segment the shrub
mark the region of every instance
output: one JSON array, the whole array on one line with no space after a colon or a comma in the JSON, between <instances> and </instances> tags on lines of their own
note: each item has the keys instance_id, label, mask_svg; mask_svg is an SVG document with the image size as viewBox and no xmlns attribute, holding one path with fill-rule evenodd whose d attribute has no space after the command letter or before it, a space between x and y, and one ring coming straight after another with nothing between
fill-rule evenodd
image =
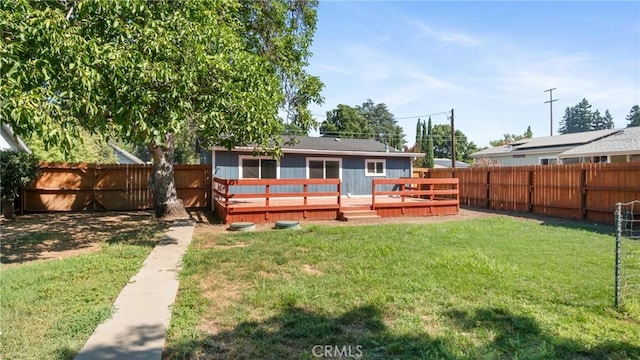
<instances>
[{"instance_id":1,"label":"shrub","mask_svg":"<svg viewBox=\"0 0 640 360\"><path fill-rule=\"evenodd\" d=\"M25 185L36 179L40 171L39 162L36 156L30 153L14 150L0 150L0 198L3 200L13 202L15 198L19 195L20 189Z\"/></svg>"}]
</instances>

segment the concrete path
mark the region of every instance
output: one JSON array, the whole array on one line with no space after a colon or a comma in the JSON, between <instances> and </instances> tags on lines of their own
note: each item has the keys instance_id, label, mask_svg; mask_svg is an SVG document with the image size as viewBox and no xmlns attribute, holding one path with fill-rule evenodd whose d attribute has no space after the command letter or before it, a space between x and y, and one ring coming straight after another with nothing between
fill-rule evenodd
<instances>
[{"instance_id":1,"label":"concrete path","mask_svg":"<svg viewBox=\"0 0 640 360\"><path fill-rule=\"evenodd\" d=\"M178 287L178 273L182 258L192 238L194 223L189 220L175 222L167 231L166 235L148 256L139 272L132 278L119 295L114 304L116 310L110 319L98 326L75 359L79 360L96 359L131 359L160 360L171 315L171 310Z\"/></svg>"}]
</instances>

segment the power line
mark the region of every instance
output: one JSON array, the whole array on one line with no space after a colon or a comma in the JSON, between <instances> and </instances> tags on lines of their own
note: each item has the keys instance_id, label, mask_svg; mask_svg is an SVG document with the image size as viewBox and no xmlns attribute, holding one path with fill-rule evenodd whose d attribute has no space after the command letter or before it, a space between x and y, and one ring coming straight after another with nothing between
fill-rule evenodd
<instances>
[{"instance_id":1,"label":"power line","mask_svg":"<svg viewBox=\"0 0 640 360\"><path fill-rule=\"evenodd\" d=\"M450 113L448 112L440 112L436 113L427 114L411 116L399 117L394 117L393 120L397 120L414 119L431 116L442 115L447 115ZM312 115L322 117L326 117L326 115L312 113Z\"/></svg>"}]
</instances>

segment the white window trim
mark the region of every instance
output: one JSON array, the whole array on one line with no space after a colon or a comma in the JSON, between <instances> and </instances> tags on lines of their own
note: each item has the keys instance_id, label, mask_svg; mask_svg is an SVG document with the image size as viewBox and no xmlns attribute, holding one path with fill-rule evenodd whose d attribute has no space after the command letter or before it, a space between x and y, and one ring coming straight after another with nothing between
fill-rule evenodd
<instances>
[{"instance_id":1,"label":"white window trim","mask_svg":"<svg viewBox=\"0 0 640 360\"><path fill-rule=\"evenodd\" d=\"M556 165L560 164L560 161L558 157L556 156L546 156L544 157L539 157L538 160L538 165L543 165L542 162L542 160L546 159L551 160L556 160L555 166Z\"/></svg>"},{"instance_id":2,"label":"white window trim","mask_svg":"<svg viewBox=\"0 0 640 360\"><path fill-rule=\"evenodd\" d=\"M370 177L374 177L378 176L381 177L385 177L387 168L386 165L386 159L365 159L365 164L364 168L365 176ZM378 163L381 162L383 167L383 172L381 173L369 173L368 170L368 164L371 163Z\"/></svg>"},{"instance_id":3,"label":"white window trim","mask_svg":"<svg viewBox=\"0 0 640 360\"><path fill-rule=\"evenodd\" d=\"M310 169L309 165L310 161L324 161L322 162L331 161L338 161L339 167L339 179L342 180L342 158L335 158L315 157L307 157L306 160L306 178L310 180ZM326 179L326 165L323 165L323 178Z\"/></svg>"},{"instance_id":4,"label":"white window trim","mask_svg":"<svg viewBox=\"0 0 640 360\"><path fill-rule=\"evenodd\" d=\"M248 159L253 160L275 160L274 158L267 156L259 156L245 155L241 155L239 156L238 165L239 172L238 177L238 179L243 179L243 168L242 166L243 160ZM280 161L276 159L276 179L280 179ZM259 176L261 176L261 161L260 162ZM248 178L251 179L256 179L254 178Z\"/></svg>"}]
</instances>

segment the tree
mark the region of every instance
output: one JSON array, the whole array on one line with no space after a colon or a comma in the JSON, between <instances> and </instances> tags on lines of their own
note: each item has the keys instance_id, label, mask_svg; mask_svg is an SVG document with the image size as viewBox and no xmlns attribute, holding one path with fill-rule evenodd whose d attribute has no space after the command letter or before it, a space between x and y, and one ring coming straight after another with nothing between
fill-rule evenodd
<instances>
[{"instance_id":1,"label":"tree","mask_svg":"<svg viewBox=\"0 0 640 360\"><path fill-rule=\"evenodd\" d=\"M627 123L628 121L627 127L636 127L640 126L640 106L638 105L634 105L631 109L629 113L626 117Z\"/></svg>"},{"instance_id":2,"label":"tree","mask_svg":"<svg viewBox=\"0 0 640 360\"><path fill-rule=\"evenodd\" d=\"M607 108L603 117L597 109L593 114L591 129L595 130L614 129L614 122L612 116Z\"/></svg>"},{"instance_id":3,"label":"tree","mask_svg":"<svg viewBox=\"0 0 640 360\"><path fill-rule=\"evenodd\" d=\"M566 134L589 131L592 130L593 118L593 114L591 110L592 105L587 100L583 98L583 100L574 107L567 107L565 110L565 114L560 123L559 134Z\"/></svg>"},{"instance_id":4,"label":"tree","mask_svg":"<svg viewBox=\"0 0 640 360\"><path fill-rule=\"evenodd\" d=\"M397 149L402 149L402 148L406 142L402 127L398 126L393 114L389 110L385 103L374 104L372 100L369 99L360 106L356 107L374 129L374 139L387 144L391 147Z\"/></svg>"},{"instance_id":5,"label":"tree","mask_svg":"<svg viewBox=\"0 0 640 360\"><path fill-rule=\"evenodd\" d=\"M48 162L60 162L89 163L115 163L117 159L112 149L109 145L107 141L97 134L90 134L87 130L78 129L78 139L72 139L72 146L64 150L57 146L49 147L45 146L43 140L35 134L30 137L24 138L25 142L34 155L38 158Z\"/></svg>"},{"instance_id":6,"label":"tree","mask_svg":"<svg viewBox=\"0 0 640 360\"><path fill-rule=\"evenodd\" d=\"M435 164L434 160L435 160L434 146L433 135L433 130L431 116L428 120L427 131L427 139L425 151L424 163L424 167L433 168Z\"/></svg>"},{"instance_id":7,"label":"tree","mask_svg":"<svg viewBox=\"0 0 640 360\"><path fill-rule=\"evenodd\" d=\"M527 129L522 135L508 134L509 133L503 134L503 138L498 140L493 140L489 142L492 147L495 147L505 145L519 140L524 139L532 138L533 134L530 126L529 125Z\"/></svg>"},{"instance_id":8,"label":"tree","mask_svg":"<svg viewBox=\"0 0 640 360\"><path fill-rule=\"evenodd\" d=\"M320 130L320 134L324 136L337 136L347 138L372 138L378 141L386 144L395 149L402 149L406 142L405 136L401 127L397 125L394 115L390 113L387 107L384 103L376 104L369 99L360 106L351 107L346 105L341 104L335 109L327 113L327 119L321 123Z\"/></svg>"},{"instance_id":9,"label":"tree","mask_svg":"<svg viewBox=\"0 0 640 360\"><path fill-rule=\"evenodd\" d=\"M221 145L229 148L251 144L265 153L279 155L283 123L278 114L279 109L285 110L289 122L305 130L316 125L306 105L320 102L321 81L303 71L310 55L309 49L316 26L317 1L278 0L266 1L207 0L151 1L135 0L113 4L111 0L26 1L0 1L0 23L3 38L0 59L0 115L21 137L36 133L47 146L56 145L68 150L81 128L135 144L145 144L153 159L153 173L150 182L157 217L184 214L184 207L176 195L173 172L175 139L190 125L196 130L202 146Z\"/></svg>"},{"instance_id":10,"label":"tree","mask_svg":"<svg viewBox=\"0 0 640 360\"><path fill-rule=\"evenodd\" d=\"M434 125L433 128L432 136L434 144L434 158L451 158L451 125ZM466 135L460 130L456 130L455 134L456 140L456 148L457 160L466 161L471 161L470 154L478 151L477 145L472 142L468 142Z\"/></svg>"},{"instance_id":11,"label":"tree","mask_svg":"<svg viewBox=\"0 0 640 360\"><path fill-rule=\"evenodd\" d=\"M320 130L320 134L323 136L349 138L355 138L374 139L374 129L368 122L366 118L362 115L358 109L347 105L339 104L336 109L326 112L326 120L321 123Z\"/></svg>"},{"instance_id":12,"label":"tree","mask_svg":"<svg viewBox=\"0 0 640 360\"><path fill-rule=\"evenodd\" d=\"M416 152L420 152L422 148L421 149L422 141L422 123L420 118L419 117L416 126L416 131L415 140L414 151Z\"/></svg>"},{"instance_id":13,"label":"tree","mask_svg":"<svg viewBox=\"0 0 640 360\"><path fill-rule=\"evenodd\" d=\"M13 218L13 209L14 201L20 193L21 188L36 179L40 170L38 159L35 155L23 151L11 150L0 150L0 178L2 183L1 200L2 213L5 218Z\"/></svg>"}]
</instances>

